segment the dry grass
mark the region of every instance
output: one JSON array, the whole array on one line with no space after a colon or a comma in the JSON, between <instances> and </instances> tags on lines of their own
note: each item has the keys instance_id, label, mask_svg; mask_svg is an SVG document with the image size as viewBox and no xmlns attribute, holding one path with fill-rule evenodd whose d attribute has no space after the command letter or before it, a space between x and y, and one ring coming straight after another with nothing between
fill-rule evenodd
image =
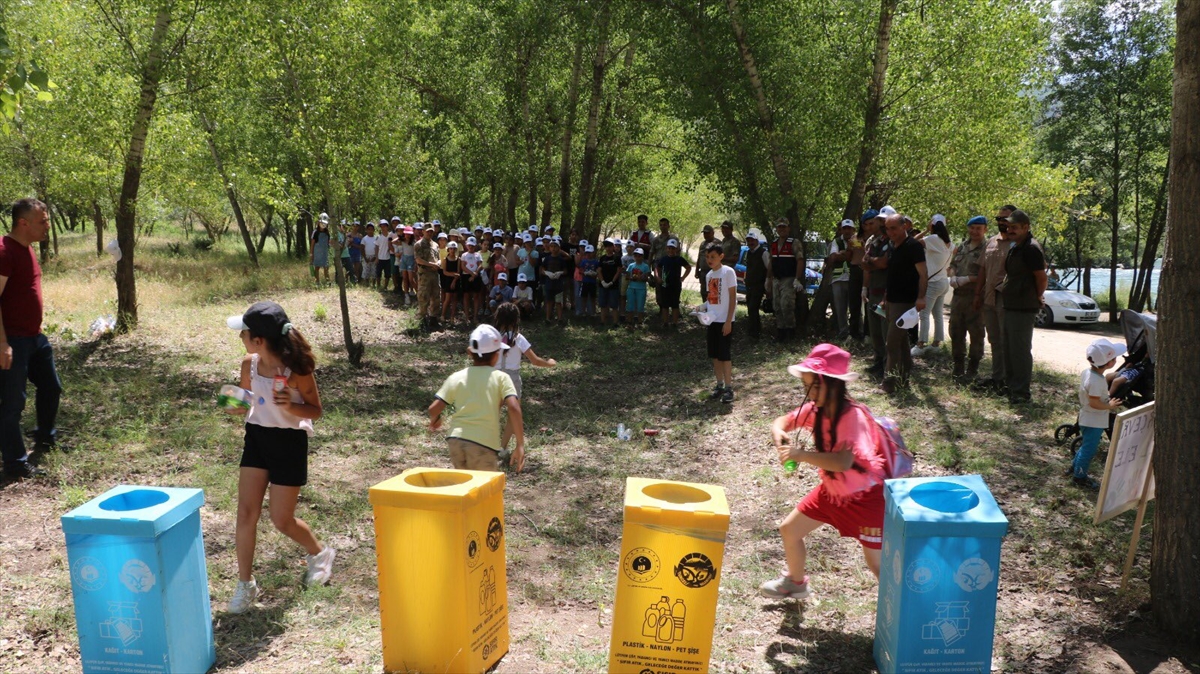
<instances>
[{"instance_id":1,"label":"dry grass","mask_svg":"<svg viewBox=\"0 0 1200 674\"><path fill-rule=\"evenodd\" d=\"M232 243L198 257L169 257L165 240L146 240L139 258L142 323L136 334L99 343L79 339L93 318L113 311L111 262L89 255L87 238L64 239L62 257L47 268L46 296L66 392L60 421L68 450L44 456L50 479L0 488L0 596L10 608L0 618L0 661L5 671L40 672L78 669L78 654L59 514L118 483L203 486L208 503L202 512L220 672L379 671L381 665L373 532L366 488L411 466L448 466L443 441L423 431L423 411L444 376L462 365L463 333L411 337L411 314L373 291L353 290L350 301L356 336L368 345L363 369L351 368L341 351L340 316L335 290L313 289L302 264L268 255L261 272L246 270ZM714 672L870 672L876 587L855 546L827 528L813 535L810 559L817 599L801 605L761 600L754 589L783 564L775 523L816 480L809 472L788 479L771 459L766 430L771 418L795 405L798 391L783 369L805 346L783 350L737 337L734 354L739 401L730 409L702 401L710 382L700 329L691 326L678 334L603 332L584 326L551 329L537 324L525 327L539 354L559 359L557 370L526 370L526 411L531 451L525 474L510 477L506 500L512 648L497 672L592 672L605 670L626 475L721 483L730 495L732 514L713 651ZM1089 671L1097 656L1122 652L1119 641L1147 597L1148 556L1144 546L1129 595L1115 592L1131 518L1091 527L1089 496L1066 486L1059 475L1067 456L1048 437L1054 426L1073 417L1069 378L1040 372L1034 396L1047 402L1021 412L947 384L945 362L933 361L904 398L885 399L860 382L852 390L878 413L896 416L919 455L919 474L984 473L1012 524L1003 552L995 666L1013 672ZM212 393L235 374L241 347L223 318L264 297L277 298L320 351L318 377L327 411L316 436L299 514L340 551L333 586L303 590L301 551L263 523L256 573L266 592L260 609L239 617L223 612L234 582L233 520L241 429L213 408ZM611 431L619 424L664 429L657 438L618 442ZM1163 658L1163 672L1182 672L1196 661ZM330 320L315 320L317 306L328 307Z\"/></svg>"}]
</instances>

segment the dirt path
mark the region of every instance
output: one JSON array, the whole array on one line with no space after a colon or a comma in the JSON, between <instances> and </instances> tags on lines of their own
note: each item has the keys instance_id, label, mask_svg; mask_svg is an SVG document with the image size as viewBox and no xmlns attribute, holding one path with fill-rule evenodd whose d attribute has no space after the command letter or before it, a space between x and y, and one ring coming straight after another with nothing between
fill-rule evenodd
<instances>
[{"instance_id":1,"label":"dirt path","mask_svg":"<svg viewBox=\"0 0 1200 674\"><path fill-rule=\"evenodd\" d=\"M1036 361L1055 370L1071 373L1077 373L1086 367L1085 356L1086 346L1099 337L1105 337L1111 340L1124 342L1124 338L1119 325L1100 323L1095 325L1079 328L1068 328L1034 329L1033 352Z\"/></svg>"}]
</instances>

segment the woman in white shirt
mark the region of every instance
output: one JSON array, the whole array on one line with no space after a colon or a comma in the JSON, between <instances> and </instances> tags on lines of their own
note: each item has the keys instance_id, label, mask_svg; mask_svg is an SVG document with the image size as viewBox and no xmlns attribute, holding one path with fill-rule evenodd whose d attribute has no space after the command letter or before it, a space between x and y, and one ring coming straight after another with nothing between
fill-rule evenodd
<instances>
[{"instance_id":1,"label":"woman in white shirt","mask_svg":"<svg viewBox=\"0 0 1200 674\"><path fill-rule=\"evenodd\" d=\"M920 318L918 344L911 349L912 356L919 356L925 353L930 334L930 325L933 325L933 340L930 346L934 349L939 349L944 339L944 299L949 289L948 267L954 252L954 248L947 229L944 215L934 215L927 230L916 237L926 249L926 264L928 276L926 299L926 308L920 312Z\"/></svg>"}]
</instances>

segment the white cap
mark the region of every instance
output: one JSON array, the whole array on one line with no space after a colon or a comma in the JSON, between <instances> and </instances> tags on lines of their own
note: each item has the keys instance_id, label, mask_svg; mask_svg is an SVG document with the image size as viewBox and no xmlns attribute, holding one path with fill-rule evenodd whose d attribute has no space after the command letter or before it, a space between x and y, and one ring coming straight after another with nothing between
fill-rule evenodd
<instances>
[{"instance_id":1,"label":"white cap","mask_svg":"<svg viewBox=\"0 0 1200 674\"><path fill-rule=\"evenodd\" d=\"M945 225L947 221L945 216L941 214L936 214L932 217L931 222L935 223L939 222Z\"/></svg>"},{"instance_id":2,"label":"white cap","mask_svg":"<svg viewBox=\"0 0 1200 674\"><path fill-rule=\"evenodd\" d=\"M897 211L889 205L885 205L879 210L879 215L883 216L896 215Z\"/></svg>"},{"instance_id":3,"label":"white cap","mask_svg":"<svg viewBox=\"0 0 1200 674\"><path fill-rule=\"evenodd\" d=\"M466 243L468 245L476 246L478 243L475 237L473 236L467 238Z\"/></svg>"},{"instance_id":4,"label":"white cap","mask_svg":"<svg viewBox=\"0 0 1200 674\"><path fill-rule=\"evenodd\" d=\"M505 231L501 229L498 228L493 230L492 231L493 236L503 236L505 235Z\"/></svg>"},{"instance_id":5,"label":"white cap","mask_svg":"<svg viewBox=\"0 0 1200 674\"><path fill-rule=\"evenodd\" d=\"M507 281L508 279L507 273L503 272L497 274L497 280L502 280Z\"/></svg>"},{"instance_id":6,"label":"white cap","mask_svg":"<svg viewBox=\"0 0 1200 674\"><path fill-rule=\"evenodd\" d=\"M431 224L434 225L440 226L442 224L439 219L434 219Z\"/></svg>"},{"instance_id":7,"label":"white cap","mask_svg":"<svg viewBox=\"0 0 1200 674\"><path fill-rule=\"evenodd\" d=\"M897 319L896 324L899 329L908 330L916 326L919 322L919 314L915 307L908 310Z\"/></svg>"},{"instance_id":8,"label":"white cap","mask_svg":"<svg viewBox=\"0 0 1200 674\"><path fill-rule=\"evenodd\" d=\"M757 229L751 229L746 233L746 238L752 238L760 242L764 240L762 233Z\"/></svg>"},{"instance_id":9,"label":"white cap","mask_svg":"<svg viewBox=\"0 0 1200 674\"><path fill-rule=\"evenodd\" d=\"M676 239L672 239L667 242L667 247L672 247L678 249L679 247L679 243Z\"/></svg>"},{"instance_id":10,"label":"white cap","mask_svg":"<svg viewBox=\"0 0 1200 674\"><path fill-rule=\"evenodd\" d=\"M586 253L591 253L595 252L595 248L591 245L587 245L584 249L585 254Z\"/></svg>"},{"instance_id":11,"label":"white cap","mask_svg":"<svg viewBox=\"0 0 1200 674\"><path fill-rule=\"evenodd\" d=\"M645 250L641 247L636 247L634 251L635 254L640 254L644 256L645 254Z\"/></svg>"},{"instance_id":12,"label":"white cap","mask_svg":"<svg viewBox=\"0 0 1200 674\"><path fill-rule=\"evenodd\" d=\"M402 224L402 219L398 216L394 216L390 219L392 223L393 222L401 222Z\"/></svg>"},{"instance_id":13,"label":"white cap","mask_svg":"<svg viewBox=\"0 0 1200 674\"><path fill-rule=\"evenodd\" d=\"M538 237L535 241L535 245L545 245L546 241L547 240L543 237Z\"/></svg>"},{"instance_id":14,"label":"white cap","mask_svg":"<svg viewBox=\"0 0 1200 674\"><path fill-rule=\"evenodd\" d=\"M474 231L482 232L484 229L482 225L477 225L474 227Z\"/></svg>"},{"instance_id":15,"label":"white cap","mask_svg":"<svg viewBox=\"0 0 1200 674\"><path fill-rule=\"evenodd\" d=\"M458 249L459 246L457 242L453 241L452 241L447 244L447 248L450 249Z\"/></svg>"},{"instance_id":16,"label":"white cap","mask_svg":"<svg viewBox=\"0 0 1200 674\"><path fill-rule=\"evenodd\" d=\"M840 224L839 228L843 228L847 227L854 228L856 227L855 222L851 219L844 219Z\"/></svg>"},{"instance_id":17,"label":"white cap","mask_svg":"<svg viewBox=\"0 0 1200 674\"><path fill-rule=\"evenodd\" d=\"M555 229L556 228L552 225L548 225L543 229L546 231L554 231Z\"/></svg>"},{"instance_id":18,"label":"white cap","mask_svg":"<svg viewBox=\"0 0 1200 674\"><path fill-rule=\"evenodd\" d=\"M458 230L461 235L466 236L470 234L470 229L469 231L466 227L462 227L458 229Z\"/></svg>"},{"instance_id":19,"label":"white cap","mask_svg":"<svg viewBox=\"0 0 1200 674\"><path fill-rule=\"evenodd\" d=\"M414 231L415 230L421 230L425 229L425 224L422 222L416 222L413 226Z\"/></svg>"},{"instance_id":20,"label":"white cap","mask_svg":"<svg viewBox=\"0 0 1200 674\"><path fill-rule=\"evenodd\" d=\"M499 242L495 242L492 247L494 249L503 249L504 245L503 244Z\"/></svg>"},{"instance_id":21,"label":"white cap","mask_svg":"<svg viewBox=\"0 0 1200 674\"><path fill-rule=\"evenodd\" d=\"M470 335L469 340L468 350L477 355L486 355L501 350L507 350L509 347L503 343L502 336L496 328L486 323L475 328Z\"/></svg>"},{"instance_id":22,"label":"white cap","mask_svg":"<svg viewBox=\"0 0 1200 674\"><path fill-rule=\"evenodd\" d=\"M582 246L587 247L589 244L588 240L584 239L583 239L578 242L578 246Z\"/></svg>"},{"instance_id":23,"label":"white cap","mask_svg":"<svg viewBox=\"0 0 1200 674\"><path fill-rule=\"evenodd\" d=\"M523 242L529 242L533 241L533 239L532 235L527 232L521 237Z\"/></svg>"},{"instance_id":24,"label":"white cap","mask_svg":"<svg viewBox=\"0 0 1200 674\"><path fill-rule=\"evenodd\" d=\"M1126 345L1123 343L1115 343L1103 338L1099 338L1092 342L1087 348L1086 352L1088 361L1095 366L1101 366L1105 365L1117 357L1126 353Z\"/></svg>"},{"instance_id":25,"label":"white cap","mask_svg":"<svg viewBox=\"0 0 1200 674\"><path fill-rule=\"evenodd\" d=\"M324 223L329 224L329 217L327 213L321 212L318 218L318 221Z\"/></svg>"},{"instance_id":26,"label":"white cap","mask_svg":"<svg viewBox=\"0 0 1200 674\"><path fill-rule=\"evenodd\" d=\"M536 225L531 225L528 229L529 233L530 232L536 233L540 231L538 226Z\"/></svg>"},{"instance_id":27,"label":"white cap","mask_svg":"<svg viewBox=\"0 0 1200 674\"><path fill-rule=\"evenodd\" d=\"M385 219L380 218L382 219L379 220L379 225L384 226L388 225L388 221Z\"/></svg>"},{"instance_id":28,"label":"white cap","mask_svg":"<svg viewBox=\"0 0 1200 674\"><path fill-rule=\"evenodd\" d=\"M528 282L528 278L526 274L522 273L519 273L517 277L517 281L518 283L523 282Z\"/></svg>"},{"instance_id":29,"label":"white cap","mask_svg":"<svg viewBox=\"0 0 1200 674\"><path fill-rule=\"evenodd\" d=\"M554 235L551 240L556 243L561 243L562 241L562 237L560 236Z\"/></svg>"},{"instance_id":30,"label":"white cap","mask_svg":"<svg viewBox=\"0 0 1200 674\"><path fill-rule=\"evenodd\" d=\"M437 238L440 239L444 239L448 238L448 234L445 231L438 233Z\"/></svg>"}]
</instances>

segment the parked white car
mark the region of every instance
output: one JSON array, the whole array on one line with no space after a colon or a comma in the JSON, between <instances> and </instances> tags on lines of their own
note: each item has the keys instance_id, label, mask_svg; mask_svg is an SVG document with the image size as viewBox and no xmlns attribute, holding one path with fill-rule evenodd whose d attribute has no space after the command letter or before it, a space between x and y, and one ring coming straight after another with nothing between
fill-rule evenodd
<instances>
[{"instance_id":1,"label":"parked white car","mask_svg":"<svg viewBox=\"0 0 1200 674\"><path fill-rule=\"evenodd\" d=\"M1045 304L1037 315L1036 322L1037 327L1049 327L1056 324L1074 325L1096 323L1099 319L1101 313L1095 300L1087 296L1068 289L1051 278L1044 296Z\"/></svg>"}]
</instances>

